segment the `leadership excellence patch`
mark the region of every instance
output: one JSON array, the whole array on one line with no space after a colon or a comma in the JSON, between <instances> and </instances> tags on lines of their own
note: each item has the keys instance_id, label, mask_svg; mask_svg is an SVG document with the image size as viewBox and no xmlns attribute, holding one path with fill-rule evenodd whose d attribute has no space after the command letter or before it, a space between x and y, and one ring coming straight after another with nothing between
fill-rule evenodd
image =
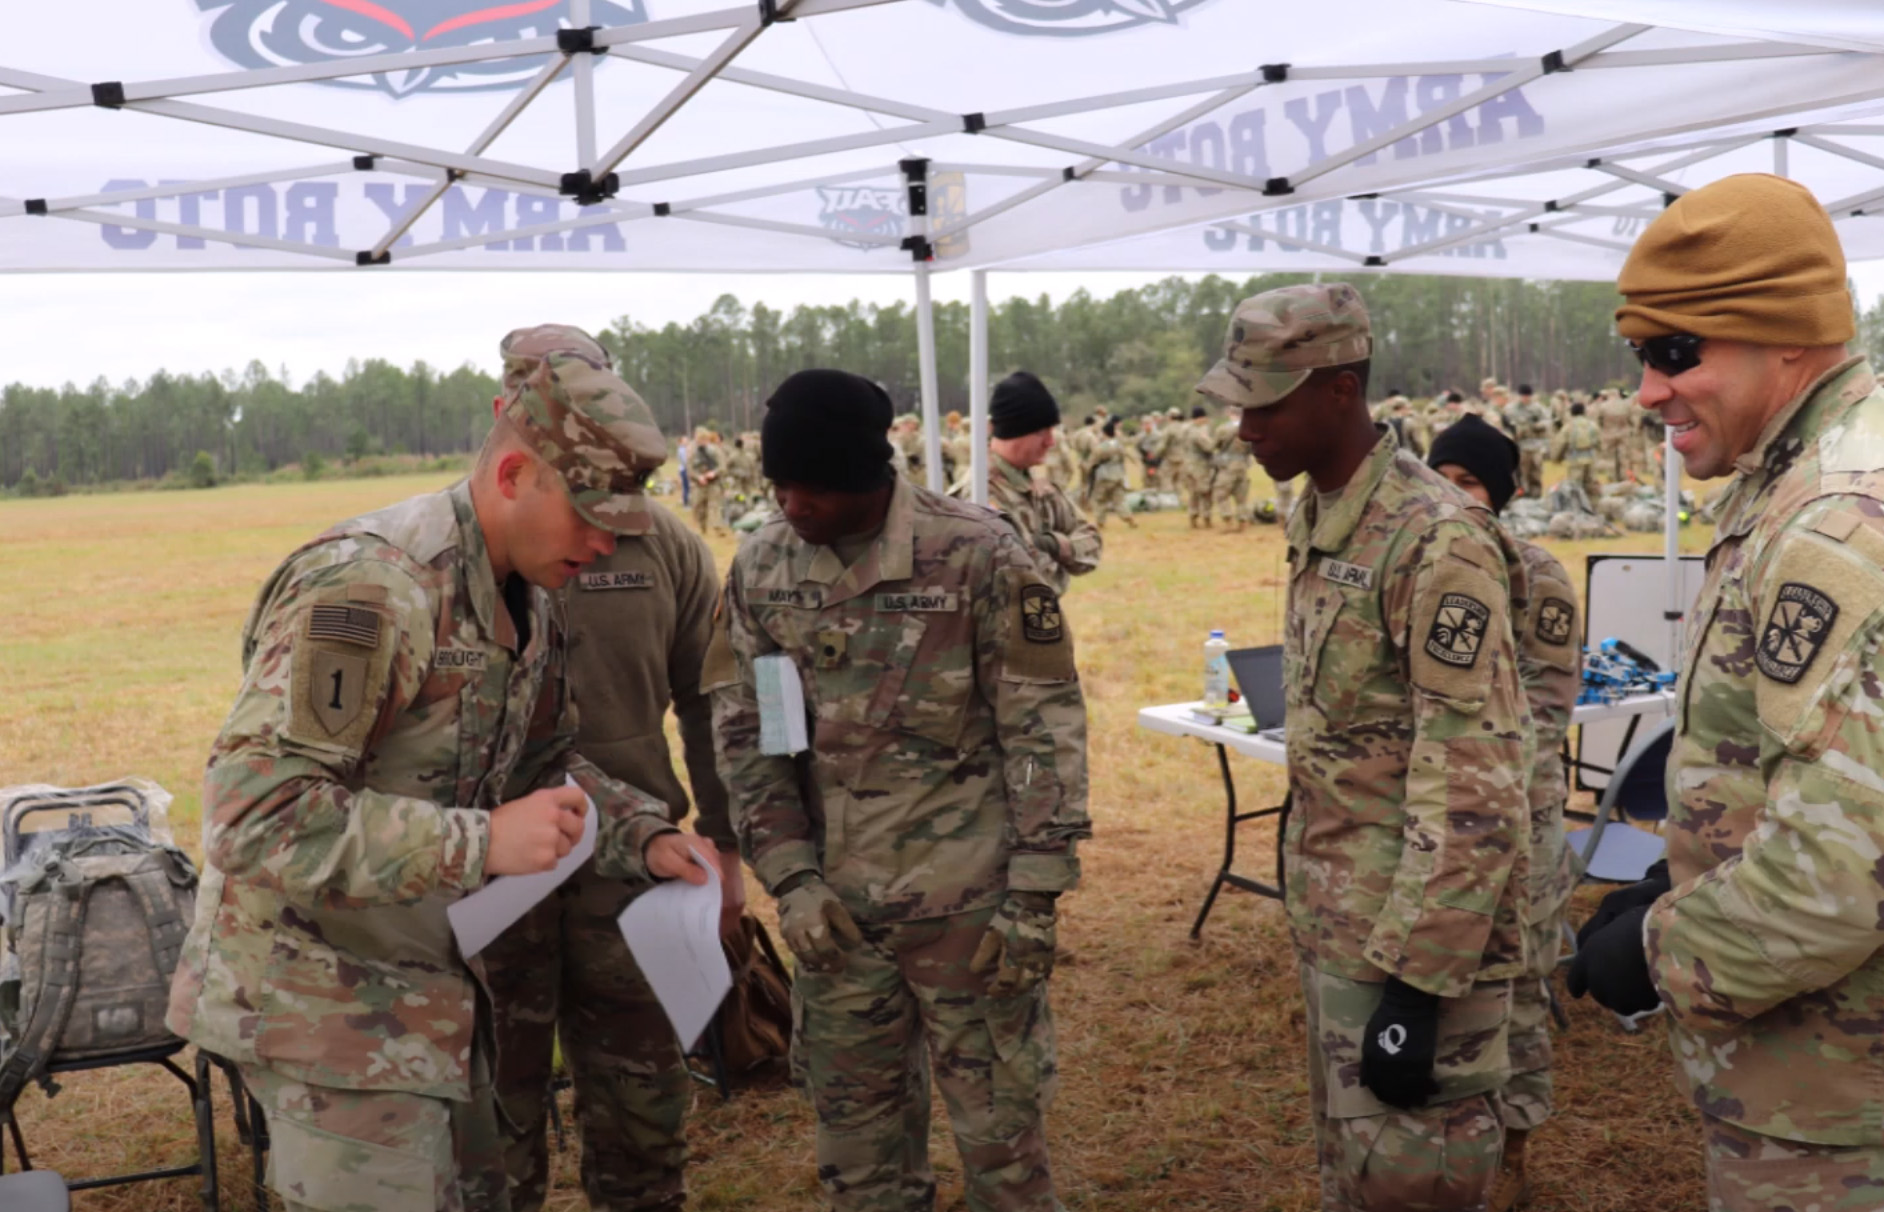
<instances>
[{"instance_id":1,"label":"leadership excellence patch","mask_svg":"<svg viewBox=\"0 0 1884 1212\"><path fill-rule=\"evenodd\" d=\"M1756 666L1770 679L1788 685L1797 684L1808 670L1831 631L1839 613L1838 604L1816 587L1800 582L1787 582L1780 586L1778 596L1764 628L1756 655Z\"/></svg>"}]
</instances>

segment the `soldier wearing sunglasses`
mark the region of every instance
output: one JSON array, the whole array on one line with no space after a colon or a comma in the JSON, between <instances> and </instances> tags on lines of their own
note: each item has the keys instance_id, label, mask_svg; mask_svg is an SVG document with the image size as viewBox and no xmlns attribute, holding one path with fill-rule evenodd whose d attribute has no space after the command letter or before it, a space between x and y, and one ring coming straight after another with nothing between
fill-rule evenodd
<instances>
[{"instance_id":1,"label":"soldier wearing sunglasses","mask_svg":"<svg viewBox=\"0 0 1884 1212\"><path fill-rule=\"evenodd\" d=\"M1704 588L1689 619L1676 734L1667 776L1671 811L1666 872L1610 894L1581 932L1570 986L1622 1014L1666 1006L1679 1076L1703 1118L1711 1209L1879 1207L1884 1186L1884 1055L1878 1024L1884 1009L1884 864L1884 728L1879 727L1884 663L1884 395L1868 362L1844 349L1855 333L1843 254L1828 215L1802 186L1775 176L1732 176L1679 198L1640 237L1620 275L1619 329L1643 363L1640 404L1659 413L1689 476L1735 478L1723 495Z\"/></svg>"}]
</instances>

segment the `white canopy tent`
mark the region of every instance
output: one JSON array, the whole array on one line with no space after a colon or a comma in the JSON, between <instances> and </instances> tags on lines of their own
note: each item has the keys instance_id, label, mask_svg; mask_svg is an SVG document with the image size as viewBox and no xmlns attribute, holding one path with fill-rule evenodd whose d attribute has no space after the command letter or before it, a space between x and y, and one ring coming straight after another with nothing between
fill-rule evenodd
<instances>
[{"instance_id":1,"label":"white canopy tent","mask_svg":"<svg viewBox=\"0 0 1884 1212\"><path fill-rule=\"evenodd\" d=\"M931 483L941 476L930 274L961 268L974 273L970 378L978 497L985 493L986 272L992 269L1403 271L1521 277L1610 278L1635 231L1671 196L1731 171L1776 170L1804 180L1830 207L1853 258L1884 255L1884 156L1884 20L1869 0L1797 0L1781 9L1747 0L1350 0L1334 12L1268 0L369 0L100 0L82 13L50 5L7 13L0 70L0 271L319 269L374 275L432 268L912 273Z\"/></svg>"}]
</instances>

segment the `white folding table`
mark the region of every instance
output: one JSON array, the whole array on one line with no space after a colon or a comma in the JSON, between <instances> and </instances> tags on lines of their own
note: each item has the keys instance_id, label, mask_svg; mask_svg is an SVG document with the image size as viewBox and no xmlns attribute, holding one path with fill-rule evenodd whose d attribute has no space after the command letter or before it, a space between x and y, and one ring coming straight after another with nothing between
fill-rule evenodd
<instances>
[{"instance_id":1,"label":"white folding table","mask_svg":"<svg viewBox=\"0 0 1884 1212\"><path fill-rule=\"evenodd\" d=\"M1219 893L1226 885L1281 900L1283 876L1283 839L1290 803L1288 796L1280 805L1239 813L1236 789L1228 757L1230 751L1271 764L1287 766L1286 746L1282 741L1207 722L1193 715L1194 702L1141 708L1138 717L1139 726L1150 731L1194 738L1215 746L1226 797L1226 826L1223 859L1190 933L1197 939ZM1268 816L1278 816L1274 885L1234 872L1236 832L1240 823ZM1572 712L1573 727L1610 719L1630 719L1632 729L1639 720L1660 718L1674 712L1674 693L1657 692L1606 703L1579 705Z\"/></svg>"}]
</instances>

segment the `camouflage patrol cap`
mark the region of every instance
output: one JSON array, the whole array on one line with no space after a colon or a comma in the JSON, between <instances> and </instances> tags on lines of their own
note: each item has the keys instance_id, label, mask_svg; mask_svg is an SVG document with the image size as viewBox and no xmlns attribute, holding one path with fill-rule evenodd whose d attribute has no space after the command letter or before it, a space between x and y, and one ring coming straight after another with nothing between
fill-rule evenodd
<instances>
[{"instance_id":1,"label":"camouflage patrol cap","mask_svg":"<svg viewBox=\"0 0 1884 1212\"><path fill-rule=\"evenodd\" d=\"M612 369L612 357L588 332L574 326L555 324L545 324L511 331L500 341L500 354L504 364L503 397L509 401L545 356L557 352L573 354L604 370Z\"/></svg>"},{"instance_id":2,"label":"camouflage patrol cap","mask_svg":"<svg viewBox=\"0 0 1884 1212\"><path fill-rule=\"evenodd\" d=\"M1346 282L1282 287L1241 301L1233 314L1225 344L1225 355L1198 383L1196 391L1228 406L1262 408L1278 403L1306 381L1314 370L1362 361L1371 356L1371 330L1365 306L1358 291Z\"/></svg>"},{"instance_id":3,"label":"camouflage patrol cap","mask_svg":"<svg viewBox=\"0 0 1884 1212\"><path fill-rule=\"evenodd\" d=\"M1175 405L1166 410L1166 414L1167 418L1175 420L1182 419L1183 414L1181 409Z\"/></svg>"},{"instance_id":4,"label":"camouflage patrol cap","mask_svg":"<svg viewBox=\"0 0 1884 1212\"><path fill-rule=\"evenodd\" d=\"M644 490L646 475L667 460L667 446L646 403L620 377L577 353L558 350L539 356L502 413L534 451L560 473L578 514L592 524L618 534L646 533L653 521Z\"/></svg>"}]
</instances>

